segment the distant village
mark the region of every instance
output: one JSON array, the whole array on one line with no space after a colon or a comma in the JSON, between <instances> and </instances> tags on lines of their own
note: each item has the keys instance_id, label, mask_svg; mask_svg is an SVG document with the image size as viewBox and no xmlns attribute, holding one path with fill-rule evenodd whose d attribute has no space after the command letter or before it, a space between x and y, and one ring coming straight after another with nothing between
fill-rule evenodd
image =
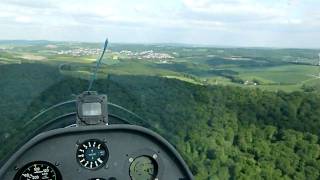
<instances>
[{"instance_id":1,"label":"distant village","mask_svg":"<svg viewBox=\"0 0 320 180\"><path fill-rule=\"evenodd\" d=\"M117 56L121 57L125 57L127 59L136 59L143 60L141 59L154 60L158 60L158 62L163 63L169 63L170 61L168 60L173 59L175 58L169 54L165 53L158 53L153 51L153 50L138 52L134 52L126 50L124 50L122 51L113 53L114 55L113 59L114 58L117 58Z\"/></svg>"},{"instance_id":2,"label":"distant village","mask_svg":"<svg viewBox=\"0 0 320 180\"><path fill-rule=\"evenodd\" d=\"M154 52L153 50L138 52L134 52L127 50L123 50L119 52L111 52L112 56L112 59L116 60L121 59L137 59L141 60L145 59L150 60L157 60L157 62L162 63L170 63L170 59L174 59L175 58L171 55L167 53L162 53ZM80 48L79 48L76 49L56 51L53 52L59 55L69 55L77 57L83 56L87 56L98 55L101 53L101 49Z\"/></svg>"},{"instance_id":3,"label":"distant village","mask_svg":"<svg viewBox=\"0 0 320 180\"><path fill-rule=\"evenodd\" d=\"M101 49L97 49L83 48L76 48L78 49L64 50L58 51L54 51L56 54L61 55L69 55L78 57L83 56L97 55L101 53Z\"/></svg>"}]
</instances>

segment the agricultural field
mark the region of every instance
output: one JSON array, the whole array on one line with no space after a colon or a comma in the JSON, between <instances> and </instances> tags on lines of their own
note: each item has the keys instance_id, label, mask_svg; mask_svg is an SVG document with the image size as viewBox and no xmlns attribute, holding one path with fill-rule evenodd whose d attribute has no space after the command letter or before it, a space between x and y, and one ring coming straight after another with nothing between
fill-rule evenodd
<instances>
[{"instance_id":1,"label":"agricultural field","mask_svg":"<svg viewBox=\"0 0 320 180\"><path fill-rule=\"evenodd\" d=\"M237 48L215 47L201 47L188 45L170 44L151 44L147 45L139 44L111 44L106 55L103 60L101 68L98 74L98 78L106 78L108 74L127 75L138 75L157 76L177 79L200 85L229 85L247 88L259 88L270 91L294 91L316 89L320 86L320 74L319 54L320 50L314 49L288 49L266 48ZM37 41L0 41L0 64L43 63L55 65L59 68L61 73L75 77L85 78L86 79L90 76L95 63L101 52L101 44L97 43L63 42Z\"/></svg>"}]
</instances>

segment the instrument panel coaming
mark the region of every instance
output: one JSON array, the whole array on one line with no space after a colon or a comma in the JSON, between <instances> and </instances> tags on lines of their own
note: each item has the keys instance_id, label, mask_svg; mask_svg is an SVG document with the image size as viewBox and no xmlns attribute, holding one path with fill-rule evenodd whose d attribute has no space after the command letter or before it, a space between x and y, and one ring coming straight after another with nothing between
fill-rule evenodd
<instances>
[{"instance_id":1,"label":"instrument panel coaming","mask_svg":"<svg viewBox=\"0 0 320 180\"><path fill-rule=\"evenodd\" d=\"M156 134L142 127L127 125L112 125L104 127L85 127L67 128L56 130L39 135L32 140L16 153L0 171L0 179L14 179L14 177L21 169L25 165L31 162L40 161L48 162L55 166L61 174L62 178L67 180L78 179L88 180L94 178L102 178L107 179L112 178L124 180L134 179L135 175L140 174L134 171L148 171L150 177L169 180L184 179L192 179L192 175L189 172L187 167L177 152L162 138ZM94 149L90 149L91 154L78 154L80 147L87 146L89 141L93 142L98 141L95 145L104 144L106 151ZM85 166L86 162L82 160L84 156L92 158L93 165L97 162L97 167L90 167L90 163ZM99 163L98 157L92 155L99 154L105 158L105 162Z\"/></svg>"}]
</instances>

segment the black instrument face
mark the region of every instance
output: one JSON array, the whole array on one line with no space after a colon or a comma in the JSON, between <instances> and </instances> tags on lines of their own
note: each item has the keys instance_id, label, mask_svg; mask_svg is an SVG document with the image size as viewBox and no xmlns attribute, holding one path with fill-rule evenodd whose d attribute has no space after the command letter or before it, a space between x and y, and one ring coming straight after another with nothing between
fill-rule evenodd
<instances>
[{"instance_id":1,"label":"black instrument face","mask_svg":"<svg viewBox=\"0 0 320 180\"><path fill-rule=\"evenodd\" d=\"M148 156L140 156L133 160L134 161L130 164L130 168L129 170L131 179L134 180L153 180L156 178L158 171L158 165L156 161L150 157Z\"/></svg>"},{"instance_id":2,"label":"black instrument face","mask_svg":"<svg viewBox=\"0 0 320 180\"><path fill-rule=\"evenodd\" d=\"M47 162L43 161L35 161L37 162L33 162L29 163L20 169L18 173L16 175L14 179L15 180L31 180L35 179L40 180L62 180L61 174L60 173L58 169L53 165Z\"/></svg>"},{"instance_id":3,"label":"black instrument face","mask_svg":"<svg viewBox=\"0 0 320 180\"><path fill-rule=\"evenodd\" d=\"M108 150L105 144L101 141L96 139L91 139L93 140L88 140L79 145L76 155L77 157L77 161L85 168L93 170L101 167L105 164L108 159L109 155Z\"/></svg>"}]
</instances>

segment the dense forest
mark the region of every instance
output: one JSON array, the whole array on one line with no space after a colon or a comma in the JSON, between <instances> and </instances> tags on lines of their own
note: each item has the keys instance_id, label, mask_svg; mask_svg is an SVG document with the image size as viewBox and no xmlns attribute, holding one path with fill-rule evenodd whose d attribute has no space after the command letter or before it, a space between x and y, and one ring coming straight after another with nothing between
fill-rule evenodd
<instances>
[{"instance_id":1,"label":"dense forest","mask_svg":"<svg viewBox=\"0 0 320 180\"><path fill-rule=\"evenodd\" d=\"M107 94L110 102L118 104L136 113L145 119L144 123L169 140L183 156L196 178L200 180L225 179L320 179L320 147L319 143L320 127L320 93L312 92L301 92L285 93L280 91L276 93L253 89L225 86L209 86L197 85L173 79L145 76L129 76L109 75L95 82L94 89L101 93ZM14 133L18 134L24 131L22 124L43 109L59 102L73 98L87 88L88 83L86 80L62 76L50 66L42 65L25 65L24 68L12 67L0 72L2 77L13 76L17 78L25 78L30 80L14 85L21 88L11 89L15 86L7 86L3 81L1 95L5 101L2 101L0 114L5 121L6 127L1 129L1 143L7 143L7 147L0 150L10 149L8 142L8 136ZM17 97L17 104L24 102L25 110L14 111L21 114L11 113L15 103L7 108L4 102L15 101L14 97ZM33 87L41 88L36 92L30 93ZM43 69L43 72L36 71L35 69ZM12 92L16 96L7 96ZM37 84L41 81L43 85Z\"/></svg>"}]
</instances>

